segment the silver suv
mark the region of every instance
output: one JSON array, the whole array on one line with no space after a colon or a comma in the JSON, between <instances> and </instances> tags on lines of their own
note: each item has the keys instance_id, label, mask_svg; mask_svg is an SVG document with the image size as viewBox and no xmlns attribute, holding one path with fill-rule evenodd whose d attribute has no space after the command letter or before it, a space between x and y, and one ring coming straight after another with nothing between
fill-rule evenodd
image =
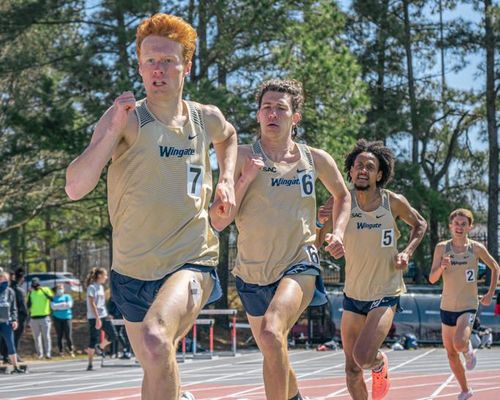
<instances>
[{"instance_id":1,"label":"silver suv","mask_svg":"<svg viewBox=\"0 0 500 400\"><path fill-rule=\"evenodd\" d=\"M82 292L82 285L78 278L75 277L72 273L68 272L49 272L45 273L42 272L38 273L30 273L25 276L25 281L22 285L23 289L28 290L31 286L31 280L36 276L40 281L40 285L44 287L48 287L52 289L58 284L60 283L64 284L64 288L67 293L71 294L71 292Z\"/></svg>"}]
</instances>

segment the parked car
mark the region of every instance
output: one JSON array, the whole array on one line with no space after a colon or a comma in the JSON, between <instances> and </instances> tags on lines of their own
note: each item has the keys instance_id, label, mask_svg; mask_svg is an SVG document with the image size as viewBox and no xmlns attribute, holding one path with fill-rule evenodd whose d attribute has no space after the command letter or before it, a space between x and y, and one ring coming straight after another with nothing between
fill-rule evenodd
<instances>
[{"instance_id":1,"label":"parked car","mask_svg":"<svg viewBox=\"0 0 500 400\"><path fill-rule=\"evenodd\" d=\"M73 292L82 292L83 288L81 283L78 278L69 272L42 272L38 273L33 273L25 275L25 281L23 284L23 289L28 290L31 286L31 280L35 277L39 278L41 286L48 287L52 289L59 283L63 283L66 292L70 294Z\"/></svg>"}]
</instances>

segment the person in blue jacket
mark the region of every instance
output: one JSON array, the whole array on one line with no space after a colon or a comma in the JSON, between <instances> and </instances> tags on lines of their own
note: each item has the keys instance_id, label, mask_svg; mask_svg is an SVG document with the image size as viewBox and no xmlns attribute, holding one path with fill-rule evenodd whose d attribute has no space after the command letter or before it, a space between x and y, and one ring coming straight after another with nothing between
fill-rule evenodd
<instances>
[{"instance_id":1,"label":"person in blue jacket","mask_svg":"<svg viewBox=\"0 0 500 400\"><path fill-rule=\"evenodd\" d=\"M14 341L14 336L13 332L17 329L17 310L14 291L9 286L9 274L5 272L1 267L0 269L0 335L6 342L9 357L13 367L12 373L23 373L26 371L18 367L17 356Z\"/></svg>"},{"instance_id":2,"label":"person in blue jacket","mask_svg":"<svg viewBox=\"0 0 500 400\"><path fill-rule=\"evenodd\" d=\"M63 345L63 340L64 338L71 357L75 357L74 353L72 337L72 314L73 300L71 295L64 293L64 284L57 284L55 288L55 295L51 303L51 307L53 311L52 315L57 337L57 343L60 355L60 356L64 356Z\"/></svg>"}]
</instances>

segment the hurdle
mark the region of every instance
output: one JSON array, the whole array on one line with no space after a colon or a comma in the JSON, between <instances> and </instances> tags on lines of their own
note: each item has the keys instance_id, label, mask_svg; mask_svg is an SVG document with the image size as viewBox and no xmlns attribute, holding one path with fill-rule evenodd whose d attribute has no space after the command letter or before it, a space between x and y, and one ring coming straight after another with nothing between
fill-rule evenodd
<instances>
[{"instance_id":1,"label":"hurdle","mask_svg":"<svg viewBox=\"0 0 500 400\"><path fill-rule=\"evenodd\" d=\"M209 358L209 359L213 358L213 339L215 319L197 319L193 325L192 332L192 352L193 358ZM197 325L209 325L209 351L208 355L204 354L197 353Z\"/></svg>"},{"instance_id":2,"label":"hurdle","mask_svg":"<svg viewBox=\"0 0 500 400\"><path fill-rule=\"evenodd\" d=\"M195 320L192 329L192 354L193 358L214 358L214 333L215 319L211 318L199 318ZM237 328L242 326L236 322L237 313L237 309L204 309L200 311L199 315L209 316L220 315L227 315L232 317L232 322L228 323L231 329L231 350L228 355L237 356ZM198 325L208 325L209 329L209 353L207 354L197 353L198 333ZM183 337L181 343L181 354L176 357L178 362L185 362L187 350L186 341L186 337ZM124 325L125 321L122 319L112 319L111 323L116 326ZM101 365L104 366L104 356L101 359ZM101 337L104 337L104 331L101 331Z\"/></svg>"},{"instance_id":3,"label":"hurdle","mask_svg":"<svg viewBox=\"0 0 500 400\"><path fill-rule=\"evenodd\" d=\"M229 325L231 328L231 338L232 344L231 355L236 357L237 349L237 322L236 324L237 310L235 309L204 309L200 311L200 315L211 315L209 316L218 315L232 315L232 321Z\"/></svg>"}]
</instances>

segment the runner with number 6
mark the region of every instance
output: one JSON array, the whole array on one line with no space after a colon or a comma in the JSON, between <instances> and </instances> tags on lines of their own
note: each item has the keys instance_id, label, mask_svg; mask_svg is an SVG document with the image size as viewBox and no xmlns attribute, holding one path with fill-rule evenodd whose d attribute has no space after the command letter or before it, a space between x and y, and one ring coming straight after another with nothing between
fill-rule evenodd
<instances>
[{"instance_id":1,"label":"runner with number 6","mask_svg":"<svg viewBox=\"0 0 500 400\"><path fill-rule=\"evenodd\" d=\"M226 218L219 210L219 200L215 201L210 210L211 220L215 229L222 230L235 218L238 231L238 255L233 273L236 277L236 286L245 308L252 332L263 355L264 361L263 369L266 398L274 400L301 399L295 374L289 363L287 348L287 334L308 305L320 305L328 303L320 274L319 257L315 246L316 200L314 183L318 177L336 200L331 217L336 222L329 234L329 240L338 257L343 256L343 235L349 217L350 197L340 172L331 156L325 152L294 141L303 101L302 84L293 80L271 80L263 83L257 93L257 119L260 125L260 138L252 145L239 146L235 177L236 209Z\"/></svg>"}]
</instances>

